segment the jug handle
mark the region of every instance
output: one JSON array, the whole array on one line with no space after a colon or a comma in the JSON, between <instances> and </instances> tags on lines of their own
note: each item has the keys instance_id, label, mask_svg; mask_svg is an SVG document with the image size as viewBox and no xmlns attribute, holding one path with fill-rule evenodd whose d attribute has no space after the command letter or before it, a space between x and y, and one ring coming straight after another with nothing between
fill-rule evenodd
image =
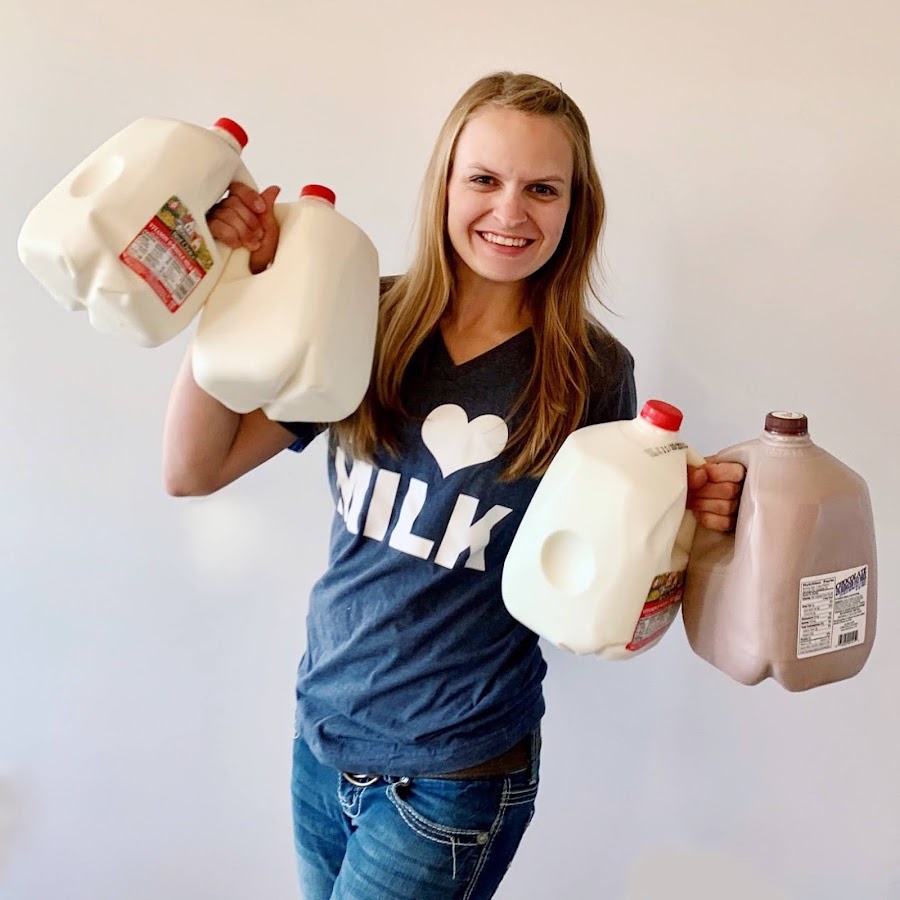
<instances>
[{"instance_id":1,"label":"jug handle","mask_svg":"<svg viewBox=\"0 0 900 900\"><path fill-rule=\"evenodd\" d=\"M749 451L746 445L737 445L726 449L709 458L706 462L738 462L745 468L745 483L749 470ZM736 525L734 532L721 535L723 539L733 540L739 531L742 531L742 521L746 519L745 513L746 507L742 502L738 508L738 513Z\"/></svg>"},{"instance_id":2,"label":"jug handle","mask_svg":"<svg viewBox=\"0 0 900 900\"><path fill-rule=\"evenodd\" d=\"M243 162L241 161L231 181L246 185L258 193L258 185Z\"/></svg>"},{"instance_id":3,"label":"jug handle","mask_svg":"<svg viewBox=\"0 0 900 900\"><path fill-rule=\"evenodd\" d=\"M692 448L688 445L686 452L686 457L687 465L691 467L701 467L708 461Z\"/></svg>"},{"instance_id":4,"label":"jug handle","mask_svg":"<svg viewBox=\"0 0 900 900\"><path fill-rule=\"evenodd\" d=\"M692 510L685 509L680 528L676 537L676 546L682 549L685 554L689 554L696 533L697 522ZM705 458L688 445L686 451L686 464L693 468L702 467L706 462Z\"/></svg>"},{"instance_id":5,"label":"jug handle","mask_svg":"<svg viewBox=\"0 0 900 900\"><path fill-rule=\"evenodd\" d=\"M215 241L220 257L226 259L225 267L216 286L241 278L251 275L249 265L250 251L244 248L240 248L233 250L219 241ZM258 193L258 186L245 164L241 161L231 180L247 186Z\"/></svg>"},{"instance_id":6,"label":"jug handle","mask_svg":"<svg viewBox=\"0 0 900 900\"><path fill-rule=\"evenodd\" d=\"M250 260L251 252L243 247L233 250L217 242L219 248L229 255L221 276L207 302L214 297L220 287L232 282L251 277L257 278L265 275L268 270L259 272L254 275L250 270ZM279 248L285 239L285 223L289 210L295 203L284 202L274 204L274 214L281 228L281 234L279 240ZM269 267L274 266L278 258L278 249Z\"/></svg>"}]
</instances>

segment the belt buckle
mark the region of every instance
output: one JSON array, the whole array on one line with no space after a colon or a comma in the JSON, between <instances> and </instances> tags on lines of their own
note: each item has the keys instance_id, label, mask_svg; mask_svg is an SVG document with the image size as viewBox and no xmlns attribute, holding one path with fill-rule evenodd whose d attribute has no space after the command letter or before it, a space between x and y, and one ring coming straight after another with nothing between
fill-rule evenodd
<instances>
[{"instance_id":1,"label":"belt buckle","mask_svg":"<svg viewBox=\"0 0 900 900\"><path fill-rule=\"evenodd\" d=\"M359 788L364 788L372 785L378 781L380 777L379 775L363 774L353 774L346 772L341 772L345 779L353 785Z\"/></svg>"}]
</instances>

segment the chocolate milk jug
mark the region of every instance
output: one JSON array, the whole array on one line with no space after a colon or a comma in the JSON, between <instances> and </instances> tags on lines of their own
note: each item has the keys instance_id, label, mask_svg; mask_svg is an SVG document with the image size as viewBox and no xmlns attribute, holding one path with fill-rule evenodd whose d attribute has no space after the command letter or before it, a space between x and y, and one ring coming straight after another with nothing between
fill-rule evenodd
<instances>
[{"instance_id":1,"label":"chocolate milk jug","mask_svg":"<svg viewBox=\"0 0 900 900\"><path fill-rule=\"evenodd\" d=\"M727 535L698 527L689 559L682 612L690 647L700 656L743 684L753 685L771 676L789 691L800 691L854 676L862 669L872 648L876 627L876 552L873 517L867 485L859 475L811 441L804 414L774 411L766 417L765 430L760 437L718 453L715 459L740 462L747 470L735 532Z\"/></svg>"}]
</instances>

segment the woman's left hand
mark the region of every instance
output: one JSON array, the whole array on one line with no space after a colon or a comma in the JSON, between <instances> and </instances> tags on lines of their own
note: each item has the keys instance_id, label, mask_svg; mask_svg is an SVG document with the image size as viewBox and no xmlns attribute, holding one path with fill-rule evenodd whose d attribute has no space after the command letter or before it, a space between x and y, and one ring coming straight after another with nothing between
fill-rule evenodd
<instances>
[{"instance_id":1,"label":"woman's left hand","mask_svg":"<svg viewBox=\"0 0 900 900\"><path fill-rule=\"evenodd\" d=\"M713 459L701 467L688 467L688 493L686 508L692 510L700 526L713 530L727 532L734 529L746 470L740 463L730 462L718 462Z\"/></svg>"}]
</instances>

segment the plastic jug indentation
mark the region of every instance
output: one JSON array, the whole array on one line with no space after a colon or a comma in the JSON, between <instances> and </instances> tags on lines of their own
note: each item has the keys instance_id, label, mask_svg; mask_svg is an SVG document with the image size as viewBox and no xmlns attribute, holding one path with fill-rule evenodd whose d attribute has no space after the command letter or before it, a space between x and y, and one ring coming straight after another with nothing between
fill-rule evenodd
<instances>
[{"instance_id":1,"label":"plastic jug indentation","mask_svg":"<svg viewBox=\"0 0 900 900\"><path fill-rule=\"evenodd\" d=\"M572 530L560 530L549 534L541 550L541 567L549 583L555 588L571 595L581 594L594 580L596 570L594 554L588 541Z\"/></svg>"},{"instance_id":2,"label":"plastic jug indentation","mask_svg":"<svg viewBox=\"0 0 900 900\"><path fill-rule=\"evenodd\" d=\"M123 157L118 154L98 159L93 163L86 166L73 180L69 190L72 197L82 198L98 192L106 188L122 175L125 167L125 161Z\"/></svg>"}]
</instances>

